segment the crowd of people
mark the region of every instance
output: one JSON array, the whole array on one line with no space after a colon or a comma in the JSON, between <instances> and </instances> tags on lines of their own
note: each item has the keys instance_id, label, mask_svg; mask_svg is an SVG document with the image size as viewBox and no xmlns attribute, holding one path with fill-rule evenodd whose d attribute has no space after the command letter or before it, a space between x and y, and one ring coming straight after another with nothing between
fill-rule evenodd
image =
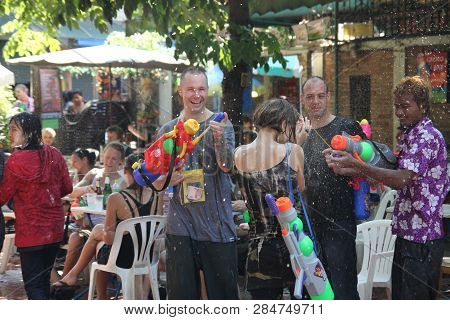
<instances>
[{"instance_id":1,"label":"crowd of people","mask_svg":"<svg viewBox=\"0 0 450 320\"><path fill-rule=\"evenodd\" d=\"M198 135L210 128L183 164L183 170L174 170L170 183L173 191L168 212L165 239L167 290L167 299L239 299L238 270L243 270L245 281L243 285L253 299L281 299L286 289L293 295L295 277L290 265L289 252L281 235L280 227L264 199L268 193L276 197L290 196L304 225L311 223L311 229L305 230L312 238L331 284L335 299L359 299L355 240L357 220L353 211L353 189L349 183L353 176L362 176L399 190L392 218L392 232L397 236L392 274L392 299L434 299L438 292L438 278L444 250L443 203L449 189L446 146L442 135L433 125L428 116L430 107L428 86L418 77L406 77L394 88L394 109L402 130L398 146L398 166L393 170L378 168L357 160L350 153L330 149L332 137L343 132L365 138L364 132L355 120L335 115L329 111L330 92L324 79L314 76L303 83L301 101L307 116L303 117L286 99L276 98L264 102L256 108L252 118L245 118L241 144L236 149L235 132L226 112L222 121L214 121L216 114L207 108L208 80L205 69L194 67L183 71L177 91L183 108L180 115L162 126L158 133L159 137L170 131L179 120L195 119L199 124ZM137 184L132 174L132 165L140 158L122 143L123 130L115 125L107 129L107 143L102 155L103 168L96 167L96 150L78 149L71 154L71 162L75 172L71 178L63 157L51 144L55 136L53 131L41 128L39 118L27 111L10 118L9 137L14 151L3 166L4 154L0 153L1 164L0 203L13 206L16 217L16 243L20 256L25 288L29 299L47 299L55 292L76 288L79 275L95 256L101 264L106 262L117 225L122 221L135 217L161 213L163 197L158 193ZM115 192L107 200L106 215L80 219L70 235L62 277L51 273L64 232L63 196L77 198L95 191L96 186L104 187L106 178L117 186ZM130 239L123 240L117 264L128 269L133 257ZM107 273L97 277L97 299L106 299ZM248 224L236 225L232 215L235 210L248 212ZM237 251L238 233L246 242L244 262L239 262ZM153 183L157 189L164 185L167 176L163 175ZM75 112L82 109L75 101L71 107Z\"/></svg>"}]
</instances>

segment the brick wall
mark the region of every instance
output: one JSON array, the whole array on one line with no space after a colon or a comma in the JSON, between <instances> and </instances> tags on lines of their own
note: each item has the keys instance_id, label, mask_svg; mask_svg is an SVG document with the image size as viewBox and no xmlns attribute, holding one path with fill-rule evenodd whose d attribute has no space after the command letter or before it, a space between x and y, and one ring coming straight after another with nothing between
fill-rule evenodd
<instances>
[{"instance_id":1,"label":"brick wall","mask_svg":"<svg viewBox=\"0 0 450 320\"><path fill-rule=\"evenodd\" d=\"M434 124L442 133L446 141L447 145L447 151L450 152L450 148L448 147L450 144L450 101L446 101L448 102L444 104L432 104L430 111L430 117ZM406 75L413 76L417 74L417 64L416 60L418 54L428 51L447 51L450 53L448 45L446 46L430 46L426 47L420 46L410 47L406 48ZM447 79L450 79L449 75L447 75ZM447 72L449 72L449 68L447 68ZM446 58L449 59L450 55ZM450 86L447 84L447 88Z\"/></svg>"},{"instance_id":2,"label":"brick wall","mask_svg":"<svg viewBox=\"0 0 450 320\"><path fill-rule=\"evenodd\" d=\"M340 51L339 82L339 112L341 116L351 117L350 104L350 76L359 75L370 75L371 94L370 99L370 109L372 129L372 139L387 144L392 147L392 137L393 127L392 123L393 107L392 95L393 83L393 52L390 50L375 50L371 51L359 51L355 54L345 51ZM324 54L324 77L333 95L334 90L334 55L331 49ZM333 102L331 101L329 108L333 109Z\"/></svg>"}]
</instances>

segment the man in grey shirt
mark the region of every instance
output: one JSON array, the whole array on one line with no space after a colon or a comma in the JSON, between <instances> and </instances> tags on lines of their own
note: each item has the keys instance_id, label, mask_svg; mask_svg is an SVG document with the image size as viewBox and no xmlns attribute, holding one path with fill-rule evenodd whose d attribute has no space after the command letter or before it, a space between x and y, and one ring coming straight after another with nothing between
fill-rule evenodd
<instances>
[{"instance_id":1,"label":"man in grey shirt","mask_svg":"<svg viewBox=\"0 0 450 320\"><path fill-rule=\"evenodd\" d=\"M201 290L200 286L199 271L203 270L208 299L238 299L236 236L231 207L231 187L229 175L233 165L234 135L233 127L227 116L220 122L213 121L215 114L206 108L208 85L206 73L203 68L190 68L183 72L178 90L183 106L183 110L180 117L165 124L159 131L159 136L172 130L179 120L196 119L200 126L197 136L210 126L211 128L187 158L183 170L184 180L174 187L174 195L170 203L166 234L167 264L167 291L169 299L200 299ZM180 179L175 171L172 181Z\"/></svg>"}]
</instances>

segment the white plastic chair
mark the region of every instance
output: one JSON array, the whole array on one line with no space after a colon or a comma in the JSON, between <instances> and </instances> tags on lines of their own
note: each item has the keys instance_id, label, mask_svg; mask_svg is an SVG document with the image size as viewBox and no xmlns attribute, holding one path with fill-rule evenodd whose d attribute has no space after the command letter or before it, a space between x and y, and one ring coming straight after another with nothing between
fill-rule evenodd
<instances>
[{"instance_id":1,"label":"white plastic chair","mask_svg":"<svg viewBox=\"0 0 450 320\"><path fill-rule=\"evenodd\" d=\"M372 297L372 287L382 287L387 288L388 299L391 297L391 279L392 263L394 252L394 248L396 236L392 234L391 227L391 220L375 220L363 223L357 226L357 232L363 241L364 249L362 267L358 275L358 290L361 300L370 300Z\"/></svg>"},{"instance_id":2,"label":"white plastic chair","mask_svg":"<svg viewBox=\"0 0 450 320\"><path fill-rule=\"evenodd\" d=\"M7 234L6 233L2 251L0 253L0 274L4 274L6 271L9 260L13 254L14 248L15 237L15 233L11 233L13 234Z\"/></svg>"},{"instance_id":3,"label":"white plastic chair","mask_svg":"<svg viewBox=\"0 0 450 320\"><path fill-rule=\"evenodd\" d=\"M0 253L0 274L4 274L6 271L9 260L14 253L15 251L15 233L7 233L9 234L5 234L5 237L3 247L1 252ZM4 217L6 218L15 219L15 216L13 212L8 209L5 205L2 209Z\"/></svg>"},{"instance_id":4,"label":"white plastic chair","mask_svg":"<svg viewBox=\"0 0 450 320\"><path fill-rule=\"evenodd\" d=\"M153 275L154 270L151 266L152 262L150 258L150 250L158 236L163 232L166 224L166 216L148 216L129 219L118 224L110 254L106 265L99 264L95 261L91 266L90 281L88 299L93 299L94 295L96 279L96 272L99 270L116 274L121 278L123 295L123 300L135 300L135 276L142 275L149 275L153 297L155 300L159 300L159 294L157 280L157 275ZM121 268L116 265L116 261L118 256L124 234L130 233L133 242L134 250L134 260L131 268L127 269ZM139 246L136 225L140 225L142 242Z\"/></svg>"},{"instance_id":5,"label":"white plastic chair","mask_svg":"<svg viewBox=\"0 0 450 320\"><path fill-rule=\"evenodd\" d=\"M389 207L393 206L395 202L395 198L397 194L397 190L389 190L382 195L378 208L374 217L374 220L390 219L392 215L392 214L388 215L387 213L385 217L386 209Z\"/></svg>"}]
</instances>

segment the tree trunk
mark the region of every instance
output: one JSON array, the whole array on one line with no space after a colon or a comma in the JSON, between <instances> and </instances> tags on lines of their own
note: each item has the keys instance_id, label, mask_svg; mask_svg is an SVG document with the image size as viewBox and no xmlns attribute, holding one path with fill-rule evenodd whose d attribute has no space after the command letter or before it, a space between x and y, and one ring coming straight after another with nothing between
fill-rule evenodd
<instances>
[{"instance_id":1,"label":"tree trunk","mask_svg":"<svg viewBox=\"0 0 450 320\"><path fill-rule=\"evenodd\" d=\"M242 123L242 112L243 92L245 85L243 82L241 86L242 73L246 73L246 65L238 62L231 71L223 70L224 78L222 83L223 99L223 111L227 113L231 122L233 123L236 134ZM249 13L248 0L228 0L229 8L229 19L231 24L248 25L250 20ZM239 41L239 37L231 29L230 31L231 37L234 41Z\"/></svg>"}]
</instances>

